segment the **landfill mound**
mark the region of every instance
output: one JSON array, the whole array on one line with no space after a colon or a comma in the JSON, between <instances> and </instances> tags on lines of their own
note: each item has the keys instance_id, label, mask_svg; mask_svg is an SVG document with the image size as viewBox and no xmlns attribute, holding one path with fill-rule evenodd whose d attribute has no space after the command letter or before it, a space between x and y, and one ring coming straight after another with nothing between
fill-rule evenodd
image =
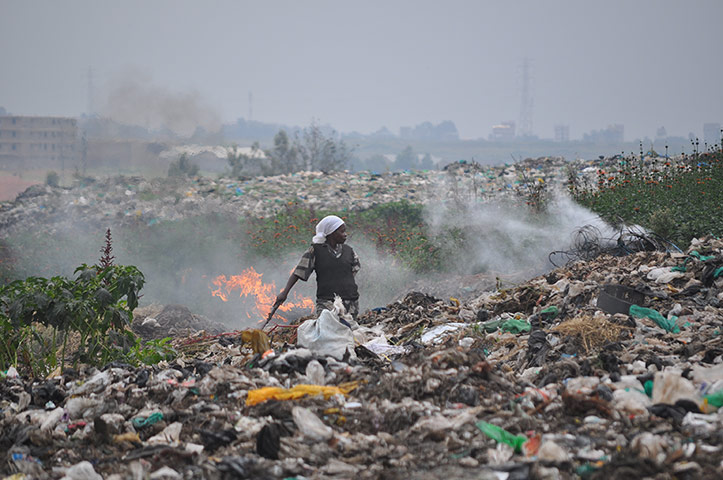
<instances>
[{"instance_id":1,"label":"landfill mound","mask_svg":"<svg viewBox=\"0 0 723 480\"><path fill-rule=\"evenodd\" d=\"M0 470L12 478L122 479L129 478L329 478L512 479L535 478L720 478L723 473L723 339L723 240L700 238L683 253L645 251L623 256L606 255L574 262L511 288L480 292L466 302L412 291L403 300L361 314L352 331L325 327L320 317L298 327L274 324L267 334L258 330L217 334L199 331L172 341L181 355L174 361L140 369L114 364L102 369L84 368L44 380L30 381L9 371L0 384Z\"/></svg>"},{"instance_id":2,"label":"landfill mound","mask_svg":"<svg viewBox=\"0 0 723 480\"><path fill-rule=\"evenodd\" d=\"M290 204L298 203L308 209L323 210L364 210L376 205L403 200L419 204L452 201L481 201L519 195L521 189L520 176L524 175L534 182L544 181L551 188L559 188L566 179L565 170L569 164L560 158L543 157L509 165L471 168L467 162L452 163L446 170L410 171L378 174L366 172L299 172L294 174L242 179L201 177L189 178L174 177L149 179L119 176L90 181L86 180L66 189L35 184L19 194L13 202L0 202L0 232L5 236L24 231L40 224L48 234L65 229L77 229L79 225L102 231L110 224L124 225L153 224L164 221L175 221L202 215L219 215L235 218L246 216L256 217L276 214ZM575 167L581 171L587 164Z\"/></svg>"}]
</instances>

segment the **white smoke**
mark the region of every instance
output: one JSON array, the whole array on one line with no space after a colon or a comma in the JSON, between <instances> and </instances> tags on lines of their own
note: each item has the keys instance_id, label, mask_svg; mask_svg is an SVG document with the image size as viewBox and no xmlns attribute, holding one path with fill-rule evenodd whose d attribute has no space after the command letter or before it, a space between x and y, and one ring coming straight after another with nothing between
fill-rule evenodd
<instances>
[{"instance_id":1,"label":"white smoke","mask_svg":"<svg viewBox=\"0 0 723 480\"><path fill-rule=\"evenodd\" d=\"M567 195L559 195L550 201L545 213L534 213L525 205L511 200L486 203L468 203L461 206L438 203L426 207L425 214L437 243L442 242L454 251L456 237L463 237L458 254L452 257L450 269L460 274L492 273L522 278L528 278L554 268L549 261L549 254L554 251L569 249L576 231L587 225L592 225L610 237L614 233L596 214L575 203Z\"/></svg>"}]
</instances>

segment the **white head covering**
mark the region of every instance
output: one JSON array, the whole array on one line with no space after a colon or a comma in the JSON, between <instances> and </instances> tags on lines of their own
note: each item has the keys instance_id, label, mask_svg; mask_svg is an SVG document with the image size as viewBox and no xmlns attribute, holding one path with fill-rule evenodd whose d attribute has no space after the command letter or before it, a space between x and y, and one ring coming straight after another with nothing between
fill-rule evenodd
<instances>
[{"instance_id":1,"label":"white head covering","mask_svg":"<svg viewBox=\"0 0 723 480\"><path fill-rule=\"evenodd\" d=\"M343 220L337 216L333 215L330 215L323 218L316 226L316 235L312 238L312 243L317 244L321 244L325 243L327 236L337 230L340 226L344 224Z\"/></svg>"}]
</instances>

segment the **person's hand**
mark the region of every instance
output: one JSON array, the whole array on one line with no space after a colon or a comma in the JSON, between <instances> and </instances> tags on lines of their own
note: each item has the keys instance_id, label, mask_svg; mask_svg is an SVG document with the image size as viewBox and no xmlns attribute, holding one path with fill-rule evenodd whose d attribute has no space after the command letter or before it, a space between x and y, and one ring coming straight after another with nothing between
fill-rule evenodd
<instances>
[{"instance_id":1,"label":"person's hand","mask_svg":"<svg viewBox=\"0 0 723 480\"><path fill-rule=\"evenodd\" d=\"M271 319L275 312L284 302L287 298L288 294L284 291L282 291L277 297L267 318L267 321Z\"/></svg>"}]
</instances>

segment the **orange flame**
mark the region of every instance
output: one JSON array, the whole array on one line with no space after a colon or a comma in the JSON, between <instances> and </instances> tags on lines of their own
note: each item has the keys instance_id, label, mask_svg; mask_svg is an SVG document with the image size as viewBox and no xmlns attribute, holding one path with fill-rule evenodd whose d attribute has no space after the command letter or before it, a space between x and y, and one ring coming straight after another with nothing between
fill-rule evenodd
<instances>
[{"instance_id":1,"label":"orange flame","mask_svg":"<svg viewBox=\"0 0 723 480\"><path fill-rule=\"evenodd\" d=\"M217 288L211 292L211 295L219 298L225 302L229 301L229 296L239 289L239 297L246 297L251 296L255 298L255 307L260 317L265 319L270 311L276 299L277 289L274 282L268 283L262 283L262 274L257 272L251 267L242 272L241 275L234 275L227 277L221 274L212 280L212 284ZM287 312L295 308L300 308L314 311L314 302L311 298L300 296L294 293L289 297L293 297L292 301L288 300L279 307L279 311ZM285 322L288 320L277 314L277 316ZM247 317L251 318L251 314L247 313ZM266 320L258 320L261 322Z\"/></svg>"}]
</instances>

